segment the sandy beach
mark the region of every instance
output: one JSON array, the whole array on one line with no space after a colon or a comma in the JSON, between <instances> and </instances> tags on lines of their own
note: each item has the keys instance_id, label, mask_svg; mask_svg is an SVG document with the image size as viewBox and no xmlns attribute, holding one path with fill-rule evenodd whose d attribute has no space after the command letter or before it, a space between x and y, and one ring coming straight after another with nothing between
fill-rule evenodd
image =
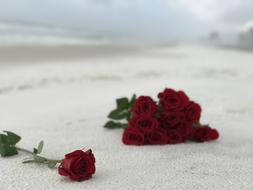
<instances>
[{"instance_id":1,"label":"sandy beach","mask_svg":"<svg viewBox=\"0 0 253 190\"><path fill-rule=\"evenodd\" d=\"M4 65L12 63L33 63L52 61L67 61L71 62L76 60L100 58L104 58L110 56L119 56L132 54L136 52L141 52L142 47L123 45L109 44L104 45L72 45L60 46L61 45L36 46L32 45L28 46L0 46L0 65Z\"/></svg>"},{"instance_id":2,"label":"sandy beach","mask_svg":"<svg viewBox=\"0 0 253 190\"><path fill-rule=\"evenodd\" d=\"M75 183L58 175L56 169L49 170L46 166L31 164L21 164L22 159L28 156L22 153L8 159L0 158L0 189L6 190L31 189L43 190L54 189L64 190L77 189L94 190L103 189L121 189L142 190L146 189L173 190L185 189L194 190L223 190L233 189L250 190L253 186L253 130L252 126L253 108L253 92L252 88L253 74L253 54L246 52L231 50L226 50L193 45L181 45L173 47L159 47L139 49L126 47L57 47L45 48L41 47L11 48L0 48L0 129L12 131L22 136L21 147L33 148L41 140L45 140L45 147L43 155L54 158L61 158L67 153L73 150L83 148L92 148L96 158L97 172L91 180L80 183ZM177 145L153 146L136 147L123 145L121 141L122 130L107 130L103 128L108 112L114 107L116 97L130 96L134 93L149 95L155 98L156 93L162 90L166 87L182 89L193 99L202 105L202 123L208 123L219 130L221 136L218 141L200 144L196 143L189 143Z\"/></svg>"}]
</instances>

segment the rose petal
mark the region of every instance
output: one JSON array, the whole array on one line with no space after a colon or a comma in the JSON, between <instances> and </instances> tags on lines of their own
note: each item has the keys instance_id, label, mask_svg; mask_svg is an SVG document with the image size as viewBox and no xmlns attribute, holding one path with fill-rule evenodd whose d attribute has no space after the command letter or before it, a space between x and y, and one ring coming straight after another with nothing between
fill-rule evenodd
<instances>
[{"instance_id":1,"label":"rose petal","mask_svg":"<svg viewBox=\"0 0 253 190\"><path fill-rule=\"evenodd\" d=\"M77 150L75 151L74 151L70 153L65 155L66 158L68 158L76 156L81 156L85 154L86 153L81 150Z\"/></svg>"},{"instance_id":2,"label":"rose petal","mask_svg":"<svg viewBox=\"0 0 253 190\"><path fill-rule=\"evenodd\" d=\"M71 158L66 158L64 159L62 165L61 163L62 167L63 168L68 171L70 171L73 164L79 157L69 157Z\"/></svg>"},{"instance_id":3,"label":"rose petal","mask_svg":"<svg viewBox=\"0 0 253 190\"><path fill-rule=\"evenodd\" d=\"M64 169L60 167L58 169L58 173L63 176L69 176L71 174L69 173Z\"/></svg>"},{"instance_id":4,"label":"rose petal","mask_svg":"<svg viewBox=\"0 0 253 190\"><path fill-rule=\"evenodd\" d=\"M91 149L90 149L85 152L85 153L89 155L89 158L93 161L91 162L95 163L95 158L93 154Z\"/></svg>"},{"instance_id":5,"label":"rose petal","mask_svg":"<svg viewBox=\"0 0 253 190\"><path fill-rule=\"evenodd\" d=\"M178 95L180 96L181 102L181 108L185 108L189 103L189 99L187 95L182 91L178 91Z\"/></svg>"},{"instance_id":6,"label":"rose petal","mask_svg":"<svg viewBox=\"0 0 253 190\"><path fill-rule=\"evenodd\" d=\"M85 179L81 178L83 177L79 175L72 172L71 171L71 175L69 176L71 180L76 181L82 181Z\"/></svg>"},{"instance_id":7,"label":"rose petal","mask_svg":"<svg viewBox=\"0 0 253 190\"><path fill-rule=\"evenodd\" d=\"M76 161L72 163L71 168L71 172L75 174L78 174L81 168L80 169L81 165L80 161L82 161L84 156L81 157L79 157L79 158L75 160ZM86 164L85 164L85 168L84 168L86 171ZM85 162L85 160L83 161Z\"/></svg>"}]
</instances>

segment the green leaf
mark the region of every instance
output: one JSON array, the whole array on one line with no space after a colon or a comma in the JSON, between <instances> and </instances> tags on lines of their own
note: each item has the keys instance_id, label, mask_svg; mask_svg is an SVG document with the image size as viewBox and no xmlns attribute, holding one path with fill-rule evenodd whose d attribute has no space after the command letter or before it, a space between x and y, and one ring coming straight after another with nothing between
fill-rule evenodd
<instances>
[{"instance_id":1,"label":"green leaf","mask_svg":"<svg viewBox=\"0 0 253 190\"><path fill-rule=\"evenodd\" d=\"M8 143L12 145L16 145L21 139L21 137L14 133L9 131L5 131L3 132L7 133Z\"/></svg>"},{"instance_id":2,"label":"green leaf","mask_svg":"<svg viewBox=\"0 0 253 190\"><path fill-rule=\"evenodd\" d=\"M131 118L131 114L130 110L134 105L136 101L136 95L134 94L131 99L130 102L127 97L120 98L116 100L117 106L117 108L113 110L109 113L108 118L113 119L109 121L104 125L104 127L109 129L122 128L127 128L128 126L128 124L127 123L123 123L112 121L115 120L121 120L126 119L127 121Z\"/></svg>"},{"instance_id":3,"label":"green leaf","mask_svg":"<svg viewBox=\"0 0 253 190\"><path fill-rule=\"evenodd\" d=\"M110 121L107 122L104 126L105 128L112 129L120 128L124 128L128 127L128 124L126 123L115 122L110 120Z\"/></svg>"},{"instance_id":4,"label":"green leaf","mask_svg":"<svg viewBox=\"0 0 253 190\"><path fill-rule=\"evenodd\" d=\"M7 135L1 134L0 135L0 144L4 144L8 143L8 140Z\"/></svg>"},{"instance_id":5,"label":"green leaf","mask_svg":"<svg viewBox=\"0 0 253 190\"><path fill-rule=\"evenodd\" d=\"M129 108L130 108L134 107L136 100L137 96L136 98L136 94L133 94L133 95L129 103Z\"/></svg>"},{"instance_id":6,"label":"green leaf","mask_svg":"<svg viewBox=\"0 0 253 190\"><path fill-rule=\"evenodd\" d=\"M41 141L40 142L37 149L37 151L38 149L37 154L40 154L42 151L44 143L45 142Z\"/></svg>"},{"instance_id":7,"label":"green leaf","mask_svg":"<svg viewBox=\"0 0 253 190\"><path fill-rule=\"evenodd\" d=\"M16 148L10 145L6 144L0 144L0 153L2 157L12 156L18 154L18 152Z\"/></svg>"},{"instance_id":8,"label":"green leaf","mask_svg":"<svg viewBox=\"0 0 253 190\"><path fill-rule=\"evenodd\" d=\"M122 98L120 98L116 100L117 104L117 110L119 111L123 111L124 109L128 109L129 105L129 101L128 98L124 97Z\"/></svg>"},{"instance_id":9,"label":"green leaf","mask_svg":"<svg viewBox=\"0 0 253 190\"><path fill-rule=\"evenodd\" d=\"M103 126L106 128L113 129L114 128L118 128L119 125L120 124L113 121L109 120L111 121L109 121Z\"/></svg>"},{"instance_id":10,"label":"green leaf","mask_svg":"<svg viewBox=\"0 0 253 190\"><path fill-rule=\"evenodd\" d=\"M54 168L55 167L57 163L52 161L49 161L48 164L49 169L50 168Z\"/></svg>"},{"instance_id":11,"label":"green leaf","mask_svg":"<svg viewBox=\"0 0 253 190\"><path fill-rule=\"evenodd\" d=\"M8 135L2 134L0 134L0 153L2 157L12 156L18 154L18 152L15 146L14 146L21 138L17 135L13 133L8 131L3 131Z\"/></svg>"},{"instance_id":12,"label":"green leaf","mask_svg":"<svg viewBox=\"0 0 253 190\"><path fill-rule=\"evenodd\" d=\"M114 110L110 112L108 116L108 118L114 119L115 120L119 120L126 119L128 116L128 112L121 112L117 110Z\"/></svg>"}]
</instances>

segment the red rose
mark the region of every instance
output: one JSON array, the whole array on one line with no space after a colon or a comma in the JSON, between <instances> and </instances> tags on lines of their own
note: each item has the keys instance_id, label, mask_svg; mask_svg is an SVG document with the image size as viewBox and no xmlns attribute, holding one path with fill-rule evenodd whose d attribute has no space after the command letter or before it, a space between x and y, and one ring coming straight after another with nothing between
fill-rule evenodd
<instances>
[{"instance_id":1,"label":"red rose","mask_svg":"<svg viewBox=\"0 0 253 190\"><path fill-rule=\"evenodd\" d=\"M167 111L169 112L164 112L161 114L161 118L160 119L163 127L167 128L171 128L175 126L179 123L184 119L184 114L182 112L176 111Z\"/></svg>"},{"instance_id":2,"label":"red rose","mask_svg":"<svg viewBox=\"0 0 253 190\"><path fill-rule=\"evenodd\" d=\"M200 120L201 112L201 107L199 106L200 105L194 102L190 102L190 103L187 107L185 111L185 117L187 121L191 122L195 122Z\"/></svg>"},{"instance_id":3,"label":"red rose","mask_svg":"<svg viewBox=\"0 0 253 190\"><path fill-rule=\"evenodd\" d=\"M77 150L73 152L65 155L65 159L62 162L58 169L59 174L63 176L67 176L71 179L75 181L81 181L90 179L95 172L96 168L95 167L95 158L91 150L89 150L85 152L81 150Z\"/></svg>"},{"instance_id":4,"label":"red rose","mask_svg":"<svg viewBox=\"0 0 253 190\"><path fill-rule=\"evenodd\" d=\"M154 131L148 136L148 142L153 145L156 145L161 144L159 145L167 144L168 142L168 137L166 132L167 131L163 129L159 129Z\"/></svg>"},{"instance_id":5,"label":"red rose","mask_svg":"<svg viewBox=\"0 0 253 190\"><path fill-rule=\"evenodd\" d=\"M138 129L129 127L130 128L126 128L124 131L122 139L123 143L127 145L144 145L144 134L139 131Z\"/></svg>"},{"instance_id":6,"label":"red rose","mask_svg":"<svg viewBox=\"0 0 253 190\"><path fill-rule=\"evenodd\" d=\"M178 91L178 92L172 89L167 89L167 87L164 91L158 94L158 98L160 99L160 104L162 105L163 109L167 111L170 110L180 110L187 106L189 102L189 99L183 91Z\"/></svg>"},{"instance_id":7,"label":"red rose","mask_svg":"<svg viewBox=\"0 0 253 190\"><path fill-rule=\"evenodd\" d=\"M217 139L219 136L219 135L216 129L213 129L208 126L204 126L200 127L197 127L193 128L193 137L192 135L193 140L199 142L203 142Z\"/></svg>"},{"instance_id":8,"label":"red rose","mask_svg":"<svg viewBox=\"0 0 253 190\"><path fill-rule=\"evenodd\" d=\"M167 134L168 136L168 144L176 144L184 142L184 140L179 131L175 129L170 129Z\"/></svg>"},{"instance_id":9,"label":"red rose","mask_svg":"<svg viewBox=\"0 0 253 190\"><path fill-rule=\"evenodd\" d=\"M159 125L159 123L157 119L149 115L138 115L140 116L136 116L132 118L129 122L129 126L132 127L139 129L142 133L147 134L153 132Z\"/></svg>"},{"instance_id":10,"label":"red rose","mask_svg":"<svg viewBox=\"0 0 253 190\"><path fill-rule=\"evenodd\" d=\"M134 106L131 111L134 115L146 114L147 115L153 115L155 114L157 110L157 106L156 104L151 97L147 96L140 96L136 101Z\"/></svg>"}]
</instances>

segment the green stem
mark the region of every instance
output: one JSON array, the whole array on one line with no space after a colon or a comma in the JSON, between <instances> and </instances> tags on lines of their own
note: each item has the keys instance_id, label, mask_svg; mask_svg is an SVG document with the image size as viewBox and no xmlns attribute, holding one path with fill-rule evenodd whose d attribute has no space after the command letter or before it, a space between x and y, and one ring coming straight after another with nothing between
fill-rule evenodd
<instances>
[{"instance_id":1,"label":"green stem","mask_svg":"<svg viewBox=\"0 0 253 190\"><path fill-rule=\"evenodd\" d=\"M26 149L15 146L17 150L30 154L33 154L31 155L35 154L33 152Z\"/></svg>"},{"instance_id":2,"label":"green stem","mask_svg":"<svg viewBox=\"0 0 253 190\"><path fill-rule=\"evenodd\" d=\"M41 162L47 164L49 162L62 163L62 160L51 159L44 157L42 157L46 159L45 162ZM33 155L35 155L32 151L22 148L15 146L15 148L19 151L20 151Z\"/></svg>"},{"instance_id":3,"label":"green stem","mask_svg":"<svg viewBox=\"0 0 253 190\"><path fill-rule=\"evenodd\" d=\"M62 162L63 160L48 159L46 158L48 162L63 163Z\"/></svg>"}]
</instances>

